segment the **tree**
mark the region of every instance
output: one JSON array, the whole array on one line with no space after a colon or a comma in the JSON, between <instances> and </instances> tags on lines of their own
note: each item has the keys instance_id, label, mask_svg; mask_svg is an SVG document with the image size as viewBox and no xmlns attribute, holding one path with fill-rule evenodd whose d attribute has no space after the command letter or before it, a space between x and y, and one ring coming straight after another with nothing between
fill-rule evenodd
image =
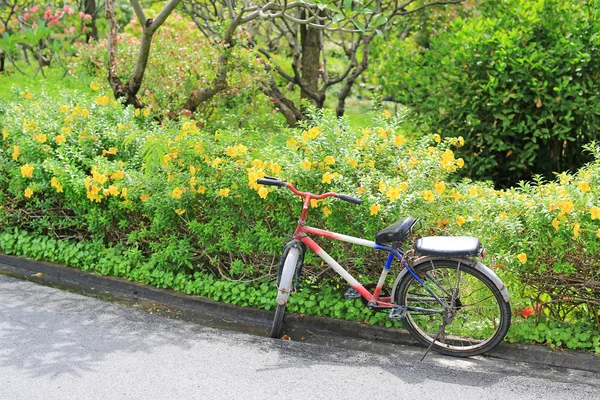
<instances>
[{"instance_id":1,"label":"tree","mask_svg":"<svg viewBox=\"0 0 600 400\"><path fill-rule=\"evenodd\" d=\"M217 22L226 20L231 31L244 24L245 30L251 33L247 44L237 44L257 47L270 62L266 67L272 73L272 79L263 85L265 92L271 96L290 124L294 125L304 117L302 110L278 88L278 77L301 89L301 98L308 99L319 108L323 107L329 89L335 85L343 85L337 94L338 102L336 112L340 117L345 111L345 102L357 80L369 66L370 45L376 36L384 36L389 29L402 22L409 22L403 18L433 5L460 3L460 0L434 1L407 0L403 2L392 0L373 0L364 2L349 0L326 1L321 3L300 1L282 2L247 0L237 2L230 0L184 0L184 8L204 34L214 41L234 45L223 33L223 29ZM327 60L329 46L338 46L345 58L343 69L331 74ZM286 72L285 66L275 61L273 54L291 48L291 72Z\"/></svg>"},{"instance_id":2,"label":"tree","mask_svg":"<svg viewBox=\"0 0 600 400\"><path fill-rule=\"evenodd\" d=\"M141 86L148 61L153 36L156 31L165 21L177 6L181 0L172 0L167 3L156 18L147 18L139 0L129 0L134 10L139 23L143 30L137 60L133 73L127 83L123 83L117 74L117 39L119 26L117 20L114 6L115 0L106 0L106 18L109 22L108 45L109 60L108 79L116 99L123 98L125 105L132 105L137 108L141 108L145 105L138 99L137 95Z\"/></svg>"}]
</instances>

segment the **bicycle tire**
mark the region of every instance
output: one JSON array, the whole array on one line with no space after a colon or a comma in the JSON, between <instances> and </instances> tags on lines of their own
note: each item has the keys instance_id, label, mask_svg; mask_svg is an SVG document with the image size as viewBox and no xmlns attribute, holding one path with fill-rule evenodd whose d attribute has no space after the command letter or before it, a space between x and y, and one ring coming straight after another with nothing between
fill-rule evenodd
<instances>
[{"instance_id":1,"label":"bicycle tire","mask_svg":"<svg viewBox=\"0 0 600 400\"><path fill-rule=\"evenodd\" d=\"M277 305L276 312L272 324L270 335L270 337L278 339L280 338L283 319L285 314L286 305L284 304L282 305Z\"/></svg>"},{"instance_id":2,"label":"bicycle tire","mask_svg":"<svg viewBox=\"0 0 600 400\"><path fill-rule=\"evenodd\" d=\"M279 338L286 307L287 299L292 289L292 282L298 265L298 261L300 253L299 249L295 247L291 247L287 253L284 253L285 257L282 271L277 284L278 291L277 298L277 306L271 329L270 338Z\"/></svg>"},{"instance_id":3,"label":"bicycle tire","mask_svg":"<svg viewBox=\"0 0 600 400\"><path fill-rule=\"evenodd\" d=\"M453 308L453 318L448 319L449 323L442 328L444 316L450 316L428 291L410 274L406 274L399 283L395 298L399 306L409 306L438 311L440 314L407 309L403 321L406 328L417 341L437 352L447 355L465 357L482 354L490 350L502 341L509 329L511 317L510 304L505 301L496 285L484 274L469 265L451 260L432 260L414 267L414 271L439 297Z\"/></svg>"}]
</instances>

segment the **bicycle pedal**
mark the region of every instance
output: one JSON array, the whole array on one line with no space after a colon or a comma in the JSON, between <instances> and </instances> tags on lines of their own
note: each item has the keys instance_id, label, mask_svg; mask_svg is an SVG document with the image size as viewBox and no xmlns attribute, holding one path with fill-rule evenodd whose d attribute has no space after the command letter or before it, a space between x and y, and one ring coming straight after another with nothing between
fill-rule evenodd
<instances>
[{"instance_id":1,"label":"bicycle pedal","mask_svg":"<svg viewBox=\"0 0 600 400\"><path fill-rule=\"evenodd\" d=\"M362 295L355 289L351 287L349 288L348 288L343 297L349 300L353 300L362 298Z\"/></svg>"},{"instance_id":2,"label":"bicycle pedal","mask_svg":"<svg viewBox=\"0 0 600 400\"><path fill-rule=\"evenodd\" d=\"M405 318L406 314L406 306L395 306L397 307L393 307L389 314L388 319L391 320L401 320Z\"/></svg>"}]
</instances>

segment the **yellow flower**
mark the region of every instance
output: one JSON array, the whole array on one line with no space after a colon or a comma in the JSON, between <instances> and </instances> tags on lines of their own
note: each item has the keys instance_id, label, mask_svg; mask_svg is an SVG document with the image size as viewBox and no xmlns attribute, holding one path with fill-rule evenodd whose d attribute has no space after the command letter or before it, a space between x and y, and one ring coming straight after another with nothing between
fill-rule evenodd
<instances>
[{"instance_id":1,"label":"yellow flower","mask_svg":"<svg viewBox=\"0 0 600 400\"><path fill-rule=\"evenodd\" d=\"M206 192L207 188L205 186L201 186L199 187L198 188L198 193L203 194Z\"/></svg>"},{"instance_id":2,"label":"yellow flower","mask_svg":"<svg viewBox=\"0 0 600 400\"><path fill-rule=\"evenodd\" d=\"M311 168L312 163L310 161L306 160L304 160L301 164L304 170L310 170Z\"/></svg>"},{"instance_id":3,"label":"yellow flower","mask_svg":"<svg viewBox=\"0 0 600 400\"><path fill-rule=\"evenodd\" d=\"M97 171L93 171L92 173L94 181L102 185L103 184L106 182L107 178L104 174L98 173Z\"/></svg>"},{"instance_id":4,"label":"yellow flower","mask_svg":"<svg viewBox=\"0 0 600 400\"><path fill-rule=\"evenodd\" d=\"M286 146L292 150L296 150L298 145L298 143L297 141L293 136L286 141Z\"/></svg>"},{"instance_id":5,"label":"yellow flower","mask_svg":"<svg viewBox=\"0 0 600 400\"><path fill-rule=\"evenodd\" d=\"M599 238L600 238L600 229L598 229L597 232L596 236Z\"/></svg>"},{"instance_id":6,"label":"yellow flower","mask_svg":"<svg viewBox=\"0 0 600 400\"><path fill-rule=\"evenodd\" d=\"M366 164L368 164L370 168L374 169L375 167L375 162L372 160L371 160Z\"/></svg>"},{"instance_id":7,"label":"yellow flower","mask_svg":"<svg viewBox=\"0 0 600 400\"><path fill-rule=\"evenodd\" d=\"M335 162L335 158L332 156L327 156L324 158L324 162L328 165L333 165Z\"/></svg>"},{"instance_id":8,"label":"yellow flower","mask_svg":"<svg viewBox=\"0 0 600 400\"><path fill-rule=\"evenodd\" d=\"M326 218L328 217L330 217L328 216L332 214L332 212L326 205L322 210Z\"/></svg>"},{"instance_id":9,"label":"yellow flower","mask_svg":"<svg viewBox=\"0 0 600 400\"><path fill-rule=\"evenodd\" d=\"M270 170L273 174L277 175L281 174L282 170L280 165L278 163L274 163L270 165Z\"/></svg>"},{"instance_id":10,"label":"yellow flower","mask_svg":"<svg viewBox=\"0 0 600 400\"><path fill-rule=\"evenodd\" d=\"M267 199L266 198L269 193L269 190L265 187L263 185L258 191L259 196L263 199Z\"/></svg>"},{"instance_id":11,"label":"yellow flower","mask_svg":"<svg viewBox=\"0 0 600 400\"><path fill-rule=\"evenodd\" d=\"M573 236L576 238L580 236L580 225L579 223L575 223L573 226Z\"/></svg>"},{"instance_id":12,"label":"yellow flower","mask_svg":"<svg viewBox=\"0 0 600 400\"><path fill-rule=\"evenodd\" d=\"M384 110L383 109L382 114L384 117L384 118L389 119L391 118L391 114L388 110Z\"/></svg>"},{"instance_id":13,"label":"yellow flower","mask_svg":"<svg viewBox=\"0 0 600 400\"><path fill-rule=\"evenodd\" d=\"M116 155L118 151L118 149L114 147L112 147L108 149L107 153L109 154Z\"/></svg>"},{"instance_id":14,"label":"yellow flower","mask_svg":"<svg viewBox=\"0 0 600 400\"><path fill-rule=\"evenodd\" d=\"M377 215L379 210L381 209L381 206L376 204L372 204L370 207L370 215Z\"/></svg>"},{"instance_id":15,"label":"yellow flower","mask_svg":"<svg viewBox=\"0 0 600 400\"><path fill-rule=\"evenodd\" d=\"M400 198L401 190L399 187L391 187L386 190L386 195L390 201L392 202Z\"/></svg>"},{"instance_id":16,"label":"yellow flower","mask_svg":"<svg viewBox=\"0 0 600 400\"><path fill-rule=\"evenodd\" d=\"M79 114L80 110L79 106L75 106L72 111L72 115L76 116L77 115Z\"/></svg>"},{"instance_id":17,"label":"yellow flower","mask_svg":"<svg viewBox=\"0 0 600 400\"><path fill-rule=\"evenodd\" d=\"M434 198L435 200L435 195L430 190L426 190L422 192L422 198L429 202L433 202Z\"/></svg>"},{"instance_id":18,"label":"yellow flower","mask_svg":"<svg viewBox=\"0 0 600 400\"><path fill-rule=\"evenodd\" d=\"M118 196L120 192L119 189L118 185L109 185L108 192L110 194L114 196Z\"/></svg>"},{"instance_id":19,"label":"yellow flower","mask_svg":"<svg viewBox=\"0 0 600 400\"><path fill-rule=\"evenodd\" d=\"M440 163L441 167L446 169L448 170L452 170L455 160L454 153L449 149L448 149L442 154L442 158Z\"/></svg>"},{"instance_id":20,"label":"yellow flower","mask_svg":"<svg viewBox=\"0 0 600 400\"><path fill-rule=\"evenodd\" d=\"M147 108L145 109L144 109L143 113L144 117L148 117L149 115L150 110Z\"/></svg>"},{"instance_id":21,"label":"yellow flower","mask_svg":"<svg viewBox=\"0 0 600 400\"><path fill-rule=\"evenodd\" d=\"M585 193L591 190L590 186L588 183L588 182L583 181L579 183L578 187L581 192Z\"/></svg>"},{"instance_id":22,"label":"yellow flower","mask_svg":"<svg viewBox=\"0 0 600 400\"><path fill-rule=\"evenodd\" d=\"M55 188L58 193L63 192L63 189L60 183L56 177L53 177L51 180L51 186Z\"/></svg>"},{"instance_id":23,"label":"yellow flower","mask_svg":"<svg viewBox=\"0 0 600 400\"><path fill-rule=\"evenodd\" d=\"M219 190L218 195L220 197L228 197L230 192L230 189L228 188L224 188Z\"/></svg>"},{"instance_id":24,"label":"yellow flower","mask_svg":"<svg viewBox=\"0 0 600 400\"><path fill-rule=\"evenodd\" d=\"M13 160L17 160L19 158L21 151L21 147L17 145L14 145L13 149L12 158Z\"/></svg>"},{"instance_id":25,"label":"yellow flower","mask_svg":"<svg viewBox=\"0 0 600 400\"><path fill-rule=\"evenodd\" d=\"M24 191L24 195L26 198L30 198L32 197L34 192L33 191L32 189L28 187Z\"/></svg>"},{"instance_id":26,"label":"yellow flower","mask_svg":"<svg viewBox=\"0 0 600 400\"><path fill-rule=\"evenodd\" d=\"M222 159L218 158L216 158L212 161L211 165L212 167L217 168L218 168L219 165L223 162Z\"/></svg>"},{"instance_id":27,"label":"yellow flower","mask_svg":"<svg viewBox=\"0 0 600 400\"><path fill-rule=\"evenodd\" d=\"M394 135L393 137L393 141L394 145L399 146L400 146L406 143L406 140L404 136L402 135Z\"/></svg>"},{"instance_id":28,"label":"yellow flower","mask_svg":"<svg viewBox=\"0 0 600 400\"><path fill-rule=\"evenodd\" d=\"M104 105L108 104L108 100L109 100L107 96L100 96L96 99L96 103L100 105Z\"/></svg>"},{"instance_id":29,"label":"yellow flower","mask_svg":"<svg viewBox=\"0 0 600 400\"><path fill-rule=\"evenodd\" d=\"M63 135L57 135L55 138L55 143L59 145L66 142L66 137Z\"/></svg>"},{"instance_id":30,"label":"yellow flower","mask_svg":"<svg viewBox=\"0 0 600 400\"><path fill-rule=\"evenodd\" d=\"M140 195L140 200L143 202L147 201L150 197L150 195L143 193L145 194Z\"/></svg>"},{"instance_id":31,"label":"yellow flower","mask_svg":"<svg viewBox=\"0 0 600 400\"><path fill-rule=\"evenodd\" d=\"M590 208L591 220L600 219L600 208L599 208L595 206Z\"/></svg>"},{"instance_id":32,"label":"yellow flower","mask_svg":"<svg viewBox=\"0 0 600 400\"><path fill-rule=\"evenodd\" d=\"M363 187L359 187L357 191L359 195L362 195L366 191Z\"/></svg>"},{"instance_id":33,"label":"yellow flower","mask_svg":"<svg viewBox=\"0 0 600 400\"><path fill-rule=\"evenodd\" d=\"M472 187L469 191L469 194L474 197L476 197L478 195L478 191L476 187Z\"/></svg>"},{"instance_id":34,"label":"yellow flower","mask_svg":"<svg viewBox=\"0 0 600 400\"><path fill-rule=\"evenodd\" d=\"M454 198L454 202L457 203L458 203L459 200L462 199L462 194L458 193L456 190L452 189L452 197Z\"/></svg>"},{"instance_id":35,"label":"yellow flower","mask_svg":"<svg viewBox=\"0 0 600 400\"><path fill-rule=\"evenodd\" d=\"M33 138L41 143L45 143L47 140L47 136L44 134L35 134L37 135L33 135Z\"/></svg>"},{"instance_id":36,"label":"yellow flower","mask_svg":"<svg viewBox=\"0 0 600 400\"><path fill-rule=\"evenodd\" d=\"M121 197L127 199L128 194L128 190L127 188L123 188L121 192Z\"/></svg>"},{"instance_id":37,"label":"yellow flower","mask_svg":"<svg viewBox=\"0 0 600 400\"><path fill-rule=\"evenodd\" d=\"M331 181L334 176L334 175L328 172L327 172L323 174L322 179L322 183L326 183L331 184Z\"/></svg>"},{"instance_id":38,"label":"yellow flower","mask_svg":"<svg viewBox=\"0 0 600 400\"><path fill-rule=\"evenodd\" d=\"M92 82L91 84L90 82L90 88L95 91L99 90L100 88L100 87L96 82Z\"/></svg>"},{"instance_id":39,"label":"yellow flower","mask_svg":"<svg viewBox=\"0 0 600 400\"><path fill-rule=\"evenodd\" d=\"M558 219L556 218L554 218L552 222L552 225L557 232L559 229L560 223Z\"/></svg>"},{"instance_id":40,"label":"yellow flower","mask_svg":"<svg viewBox=\"0 0 600 400\"><path fill-rule=\"evenodd\" d=\"M110 177L111 179L115 180L119 180L124 179L125 173L124 175L124 171L117 171L113 173L112 173Z\"/></svg>"},{"instance_id":41,"label":"yellow flower","mask_svg":"<svg viewBox=\"0 0 600 400\"><path fill-rule=\"evenodd\" d=\"M88 117L89 115L89 110L85 109L82 109L81 111L81 115L84 117Z\"/></svg>"},{"instance_id":42,"label":"yellow flower","mask_svg":"<svg viewBox=\"0 0 600 400\"><path fill-rule=\"evenodd\" d=\"M312 199L311 198L310 203L311 208L317 208L318 206L318 200L314 199Z\"/></svg>"},{"instance_id":43,"label":"yellow flower","mask_svg":"<svg viewBox=\"0 0 600 400\"><path fill-rule=\"evenodd\" d=\"M349 157L348 162L352 168L356 168L358 164L358 161L352 158L350 158Z\"/></svg>"},{"instance_id":44,"label":"yellow flower","mask_svg":"<svg viewBox=\"0 0 600 400\"><path fill-rule=\"evenodd\" d=\"M183 192L178 186L176 189L175 187L170 195L172 198L179 199L181 198Z\"/></svg>"},{"instance_id":45,"label":"yellow flower","mask_svg":"<svg viewBox=\"0 0 600 400\"><path fill-rule=\"evenodd\" d=\"M572 201L567 199L568 200L562 200L559 204L560 208L562 213L569 214L573 211L574 207Z\"/></svg>"},{"instance_id":46,"label":"yellow flower","mask_svg":"<svg viewBox=\"0 0 600 400\"><path fill-rule=\"evenodd\" d=\"M441 182L437 182L434 187L434 191L439 194L441 194L445 191L446 187L445 183Z\"/></svg>"},{"instance_id":47,"label":"yellow flower","mask_svg":"<svg viewBox=\"0 0 600 400\"><path fill-rule=\"evenodd\" d=\"M60 111L61 113L65 113L69 111L69 106L65 105L61 105L63 106L60 106Z\"/></svg>"},{"instance_id":48,"label":"yellow flower","mask_svg":"<svg viewBox=\"0 0 600 400\"><path fill-rule=\"evenodd\" d=\"M314 127L308 130L308 135L311 139L315 139L321 132L321 131L320 127Z\"/></svg>"},{"instance_id":49,"label":"yellow flower","mask_svg":"<svg viewBox=\"0 0 600 400\"><path fill-rule=\"evenodd\" d=\"M525 253L521 253L517 256L517 260L522 264L525 264L527 261L527 255Z\"/></svg>"},{"instance_id":50,"label":"yellow flower","mask_svg":"<svg viewBox=\"0 0 600 400\"><path fill-rule=\"evenodd\" d=\"M307 142L309 141L309 135L307 131L303 131L302 136L301 134L302 140L302 141L306 143Z\"/></svg>"},{"instance_id":51,"label":"yellow flower","mask_svg":"<svg viewBox=\"0 0 600 400\"><path fill-rule=\"evenodd\" d=\"M379 190L381 193L385 193L387 187L386 183L382 180L379 183Z\"/></svg>"},{"instance_id":52,"label":"yellow flower","mask_svg":"<svg viewBox=\"0 0 600 400\"><path fill-rule=\"evenodd\" d=\"M458 158L456 161L456 165L460 168L462 168L464 166L465 162L464 162L463 158Z\"/></svg>"},{"instance_id":53,"label":"yellow flower","mask_svg":"<svg viewBox=\"0 0 600 400\"><path fill-rule=\"evenodd\" d=\"M458 143L460 147L464 146L465 141L463 137L461 136L459 136L458 139Z\"/></svg>"},{"instance_id":54,"label":"yellow flower","mask_svg":"<svg viewBox=\"0 0 600 400\"><path fill-rule=\"evenodd\" d=\"M455 221L458 226L462 226L466 221L466 219L464 217L460 216L458 216Z\"/></svg>"},{"instance_id":55,"label":"yellow flower","mask_svg":"<svg viewBox=\"0 0 600 400\"><path fill-rule=\"evenodd\" d=\"M66 126L62 128L62 132L65 134L68 134L72 132L72 128L70 126Z\"/></svg>"},{"instance_id":56,"label":"yellow flower","mask_svg":"<svg viewBox=\"0 0 600 400\"><path fill-rule=\"evenodd\" d=\"M134 114L135 116L139 116L140 114L140 109L137 108L134 110Z\"/></svg>"},{"instance_id":57,"label":"yellow flower","mask_svg":"<svg viewBox=\"0 0 600 400\"><path fill-rule=\"evenodd\" d=\"M176 211L175 212L179 215L180 215L180 216L186 212L186 211L187 210L178 208L174 210Z\"/></svg>"},{"instance_id":58,"label":"yellow flower","mask_svg":"<svg viewBox=\"0 0 600 400\"><path fill-rule=\"evenodd\" d=\"M20 169L22 177L32 178L33 176L34 166L30 164L26 164L22 166L21 167Z\"/></svg>"},{"instance_id":59,"label":"yellow flower","mask_svg":"<svg viewBox=\"0 0 600 400\"><path fill-rule=\"evenodd\" d=\"M439 144L441 141L441 136L438 134L434 134L433 137L435 142Z\"/></svg>"}]
</instances>

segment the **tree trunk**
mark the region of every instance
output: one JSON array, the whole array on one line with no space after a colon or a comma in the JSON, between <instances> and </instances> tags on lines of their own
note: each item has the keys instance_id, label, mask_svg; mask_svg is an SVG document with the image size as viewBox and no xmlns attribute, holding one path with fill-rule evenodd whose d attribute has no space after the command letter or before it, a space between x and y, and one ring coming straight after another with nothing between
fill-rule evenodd
<instances>
[{"instance_id":1,"label":"tree trunk","mask_svg":"<svg viewBox=\"0 0 600 400\"><path fill-rule=\"evenodd\" d=\"M90 31L86 31L86 42L94 41L98 40L98 30L96 24L97 15L96 14L97 9L96 4L96 0L85 0L84 12L92 17L91 22L89 27Z\"/></svg>"},{"instance_id":2,"label":"tree trunk","mask_svg":"<svg viewBox=\"0 0 600 400\"><path fill-rule=\"evenodd\" d=\"M341 118L345 112L345 102L351 91L353 85L360 75L368 68L369 62L369 55L370 43L374 37L375 33L363 37L363 59L359 64L354 57L354 61L356 64L355 68L349 75L343 87L338 94L338 105L336 109L336 115Z\"/></svg>"},{"instance_id":3,"label":"tree trunk","mask_svg":"<svg viewBox=\"0 0 600 400\"><path fill-rule=\"evenodd\" d=\"M265 94L273 99L273 101L277 106L278 110L286 119L287 124L291 127L297 127L299 121L308 119L296 106L292 101L286 98L277 85L272 75L269 82L270 83L263 85L262 89Z\"/></svg>"},{"instance_id":4,"label":"tree trunk","mask_svg":"<svg viewBox=\"0 0 600 400\"><path fill-rule=\"evenodd\" d=\"M0 72L4 72L5 70L5 62L6 54L2 51L0 51Z\"/></svg>"},{"instance_id":5,"label":"tree trunk","mask_svg":"<svg viewBox=\"0 0 600 400\"><path fill-rule=\"evenodd\" d=\"M307 91L301 90L301 99L308 99L319 108L322 108L324 99L315 98L318 92L318 88L320 68L320 56L322 48L322 44L320 38L320 31L307 25L301 25L300 29L302 53L301 57L302 79L303 86Z\"/></svg>"}]
</instances>

